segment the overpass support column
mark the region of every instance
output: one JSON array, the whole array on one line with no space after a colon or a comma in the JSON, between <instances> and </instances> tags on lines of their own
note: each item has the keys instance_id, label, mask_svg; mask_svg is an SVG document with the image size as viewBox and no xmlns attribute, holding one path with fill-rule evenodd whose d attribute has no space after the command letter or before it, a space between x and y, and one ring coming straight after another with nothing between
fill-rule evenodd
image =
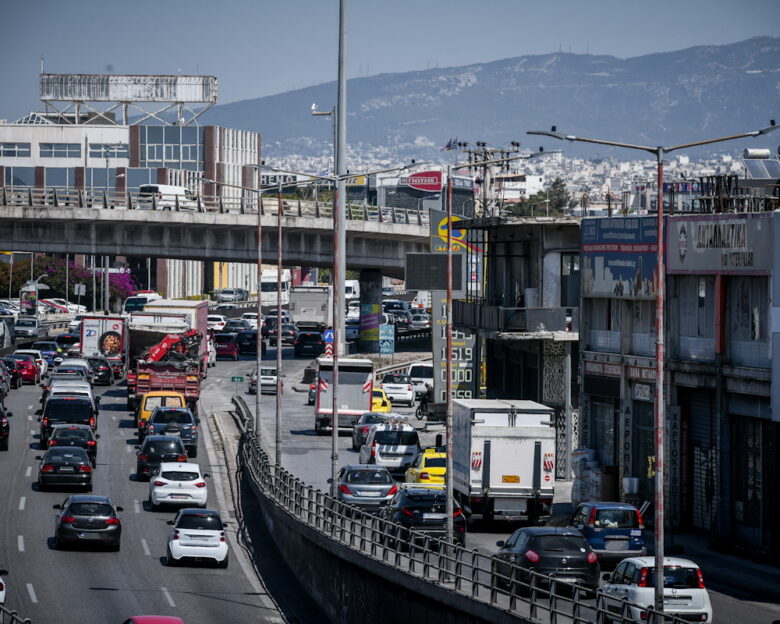
<instances>
[{"instance_id":1,"label":"overpass support column","mask_svg":"<svg viewBox=\"0 0 780 624\"><path fill-rule=\"evenodd\" d=\"M360 353L379 353L379 325L381 321L382 285L382 275L380 270L374 269L362 269L359 276L360 294L360 326L359 347Z\"/></svg>"}]
</instances>

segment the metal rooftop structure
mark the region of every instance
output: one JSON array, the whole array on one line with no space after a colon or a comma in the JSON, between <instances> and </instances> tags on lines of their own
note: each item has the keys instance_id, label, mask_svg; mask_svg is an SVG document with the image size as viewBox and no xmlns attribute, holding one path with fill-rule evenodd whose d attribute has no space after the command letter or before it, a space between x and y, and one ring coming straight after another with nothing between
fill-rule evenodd
<instances>
[{"instance_id":1,"label":"metal rooftop structure","mask_svg":"<svg viewBox=\"0 0 780 624\"><path fill-rule=\"evenodd\" d=\"M217 102L217 78L213 76L83 74L54 74L40 73L40 97L48 112L58 114L60 118L79 125L85 119L84 110L93 125L102 120L107 125L116 125L114 110L120 109L122 113L121 121L123 125L128 125L130 108L138 109L143 115L133 123L140 124L152 118L165 125L197 125L197 119ZM169 119L171 110L176 112L175 119ZM32 120L25 123L40 123Z\"/></svg>"}]
</instances>

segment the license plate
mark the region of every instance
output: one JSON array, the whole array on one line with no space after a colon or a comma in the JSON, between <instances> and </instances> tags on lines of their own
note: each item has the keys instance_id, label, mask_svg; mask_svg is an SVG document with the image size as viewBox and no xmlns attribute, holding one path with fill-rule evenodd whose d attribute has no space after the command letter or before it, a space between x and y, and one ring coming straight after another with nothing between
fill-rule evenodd
<instances>
[{"instance_id":1,"label":"license plate","mask_svg":"<svg viewBox=\"0 0 780 624\"><path fill-rule=\"evenodd\" d=\"M75 468L72 466L62 466L59 468L59 472L68 472L70 473L75 472Z\"/></svg>"},{"instance_id":2,"label":"license plate","mask_svg":"<svg viewBox=\"0 0 780 624\"><path fill-rule=\"evenodd\" d=\"M557 581L565 582L570 583L575 583L579 580L575 577L555 577Z\"/></svg>"},{"instance_id":3,"label":"license plate","mask_svg":"<svg viewBox=\"0 0 780 624\"><path fill-rule=\"evenodd\" d=\"M79 538L82 539L88 539L86 540L95 539L100 539L100 535L95 533L86 533L82 532L80 533L79 534Z\"/></svg>"},{"instance_id":4,"label":"license plate","mask_svg":"<svg viewBox=\"0 0 780 624\"><path fill-rule=\"evenodd\" d=\"M190 497L186 495L174 494L175 495L171 495L170 498L175 499L187 499Z\"/></svg>"},{"instance_id":5,"label":"license plate","mask_svg":"<svg viewBox=\"0 0 780 624\"><path fill-rule=\"evenodd\" d=\"M372 497L377 497L381 496L381 492L373 491L358 491L359 495L363 496Z\"/></svg>"},{"instance_id":6,"label":"license plate","mask_svg":"<svg viewBox=\"0 0 780 624\"><path fill-rule=\"evenodd\" d=\"M502 478L502 482L505 483L519 483L520 481L519 476L517 475L503 475Z\"/></svg>"}]
</instances>

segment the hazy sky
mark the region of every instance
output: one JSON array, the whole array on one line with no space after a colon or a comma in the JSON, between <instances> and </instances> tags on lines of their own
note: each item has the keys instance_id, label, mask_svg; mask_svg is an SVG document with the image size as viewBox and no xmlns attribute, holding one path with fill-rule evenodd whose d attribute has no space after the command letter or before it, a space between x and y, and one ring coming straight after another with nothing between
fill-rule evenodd
<instances>
[{"instance_id":1,"label":"hazy sky","mask_svg":"<svg viewBox=\"0 0 780 624\"><path fill-rule=\"evenodd\" d=\"M339 0L102 0L0 0L0 80L0 118L16 119L32 109L41 110L37 87L41 55L45 58L45 71L54 73L211 74L219 78L219 103L268 95L336 79ZM414 0L347 0L347 56L349 77L467 64L523 55L565 51L628 57L701 45L729 43L760 35L780 36L780 0Z\"/></svg>"}]
</instances>

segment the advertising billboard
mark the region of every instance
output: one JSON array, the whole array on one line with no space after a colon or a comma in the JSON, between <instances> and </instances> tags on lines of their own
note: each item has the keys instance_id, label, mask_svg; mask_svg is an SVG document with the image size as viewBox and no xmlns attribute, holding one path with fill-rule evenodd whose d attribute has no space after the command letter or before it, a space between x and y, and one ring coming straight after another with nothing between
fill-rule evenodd
<instances>
[{"instance_id":1,"label":"advertising billboard","mask_svg":"<svg viewBox=\"0 0 780 624\"><path fill-rule=\"evenodd\" d=\"M581 282L582 294L587 297L639 299L654 299L656 295L657 237L657 217L583 218L581 228L581 247L582 265Z\"/></svg>"}]
</instances>

